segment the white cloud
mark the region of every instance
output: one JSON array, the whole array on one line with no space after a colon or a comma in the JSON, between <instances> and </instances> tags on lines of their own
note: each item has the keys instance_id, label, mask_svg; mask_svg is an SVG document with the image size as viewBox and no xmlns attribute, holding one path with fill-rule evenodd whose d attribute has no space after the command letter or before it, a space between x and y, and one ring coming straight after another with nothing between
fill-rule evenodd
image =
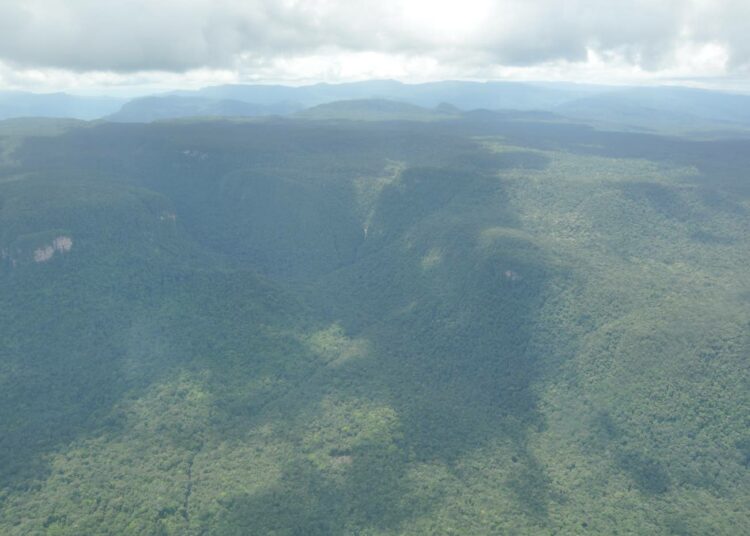
<instances>
[{"instance_id":1,"label":"white cloud","mask_svg":"<svg viewBox=\"0 0 750 536\"><path fill-rule=\"evenodd\" d=\"M388 77L411 81L444 78L542 77L602 82L607 79L652 80L674 77L747 77L750 60L750 3L746 0L566 0L252 0L0 0L0 87L52 88L181 85L250 81L331 81Z\"/></svg>"}]
</instances>

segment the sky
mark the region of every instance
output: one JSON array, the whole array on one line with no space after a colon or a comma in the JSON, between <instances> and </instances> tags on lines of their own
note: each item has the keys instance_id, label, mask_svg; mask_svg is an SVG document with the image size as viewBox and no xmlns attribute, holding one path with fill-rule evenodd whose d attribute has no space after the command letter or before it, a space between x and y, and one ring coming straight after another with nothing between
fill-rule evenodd
<instances>
[{"instance_id":1,"label":"sky","mask_svg":"<svg viewBox=\"0 0 750 536\"><path fill-rule=\"evenodd\" d=\"M173 88L191 88L228 83L283 83L295 85L319 82L341 82L370 79L396 79L407 83L450 79L473 80L541 80L615 84L682 84L750 92L750 0L129 0L0 0L0 89L126 95Z\"/></svg>"}]
</instances>

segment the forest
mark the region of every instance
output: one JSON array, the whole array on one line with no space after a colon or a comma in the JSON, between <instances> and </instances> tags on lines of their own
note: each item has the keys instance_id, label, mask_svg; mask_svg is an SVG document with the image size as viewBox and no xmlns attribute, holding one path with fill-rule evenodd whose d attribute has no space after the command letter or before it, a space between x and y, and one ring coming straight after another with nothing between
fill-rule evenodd
<instances>
[{"instance_id":1,"label":"forest","mask_svg":"<svg viewBox=\"0 0 750 536\"><path fill-rule=\"evenodd\" d=\"M148 123L38 119L0 120L0 534L15 535L565 535L735 535L748 532L750 513L750 139L608 129L545 112L436 109L381 101L349 102L282 117L186 118Z\"/></svg>"}]
</instances>

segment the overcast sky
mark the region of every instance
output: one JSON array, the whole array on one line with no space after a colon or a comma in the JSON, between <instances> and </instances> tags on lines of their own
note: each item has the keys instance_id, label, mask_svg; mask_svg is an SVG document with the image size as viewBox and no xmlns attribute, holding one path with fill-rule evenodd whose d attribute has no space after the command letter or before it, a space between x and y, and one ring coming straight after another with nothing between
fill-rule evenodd
<instances>
[{"instance_id":1,"label":"overcast sky","mask_svg":"<svg viewBox=\"0 0 750 536\"><path fill-rule=\"evenodd\" d=\"M614 83L684 83L750 90L750 0L97 0L0 0L0 89L124 92L242 82L280 82L297 84L319 81L333 82L390 77L408 82L448 79L522 79Z\"/></svg>"}]
</instances>

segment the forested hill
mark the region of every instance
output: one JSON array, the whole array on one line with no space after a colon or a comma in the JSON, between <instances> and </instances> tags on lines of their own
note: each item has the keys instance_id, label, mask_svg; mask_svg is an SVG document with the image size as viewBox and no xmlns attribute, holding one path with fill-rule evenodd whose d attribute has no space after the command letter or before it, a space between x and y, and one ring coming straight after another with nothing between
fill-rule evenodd
<instances>
[{"instance_id":1,"label":"forested hill","mask_svg":"<svg viewBox=\"0 0 750 536\"><path fill-rule=\"evenodd\" d=\"M543 113L477 111L459 114L441 106L441 120L341 121L288 118L141 123L29 121L0 122L0 534L156 534L193 535L392 534L739 534L750 525L750 182L750 142L736 139L704 140L600 130Z\"/></svg>"}]
</instances>

